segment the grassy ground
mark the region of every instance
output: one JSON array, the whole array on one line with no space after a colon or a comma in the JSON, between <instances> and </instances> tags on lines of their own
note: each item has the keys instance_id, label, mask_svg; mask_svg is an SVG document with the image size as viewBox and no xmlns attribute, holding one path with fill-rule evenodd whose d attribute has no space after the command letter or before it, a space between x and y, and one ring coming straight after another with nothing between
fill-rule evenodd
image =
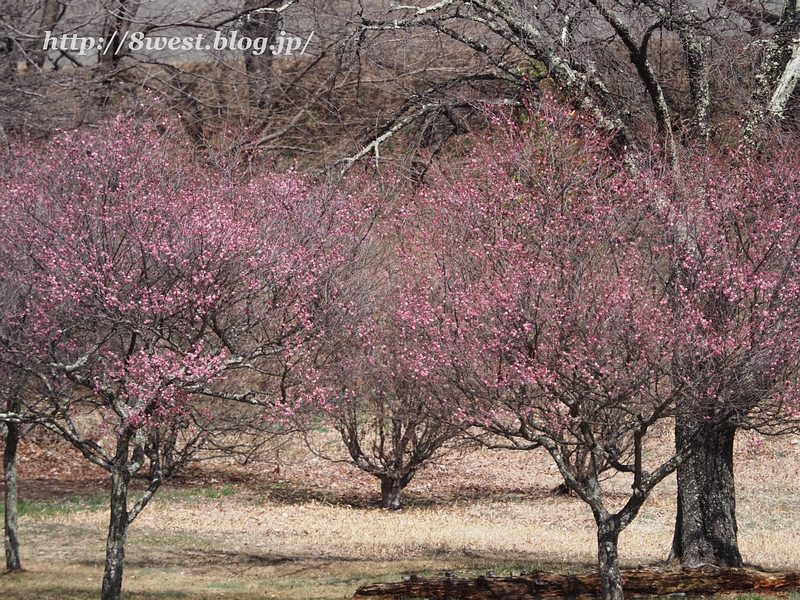
<instances>
[{"instance_id":1,"label":"grassy ground","mask_svg":"<svg viewBox=\"0 0 800 600\"><path fill-rule=\"evenodd\" d=\"M130 528L123 594L129 598L227 598L348 599L361 583L452 571L461 576L542 568L575 572L594 565L594 529L590 513L578 499L553 496L549 491L560 481L545 457L537 453L481 452L425 470L411 486L406 509L392 513L374 508L377 482L345 466L317 461L296 449L245 473L232 470L197 472L192 480L164 487ZM106 500L101 480L75 480L65 488L63 477L30 479L22 489L21 526L24 572L0 576L0 599L95 598L99 595L107 518ZM736 456L741 551L748 563L771 569L800 570L800 443L787 439L766 444L757 451L741 443ZM658 562L668 554L674 515L674 479L657 489L634 524L622 534L620 553L625 566ZM606 484L620 502L627 482L614 479Z\"/></svg>"}]
</instances>

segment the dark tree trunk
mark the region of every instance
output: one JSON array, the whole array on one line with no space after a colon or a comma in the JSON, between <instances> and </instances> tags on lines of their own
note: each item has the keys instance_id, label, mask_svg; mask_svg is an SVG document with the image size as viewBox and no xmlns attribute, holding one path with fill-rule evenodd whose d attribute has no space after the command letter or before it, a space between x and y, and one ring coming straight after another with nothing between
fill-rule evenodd
<instances>
[{"instance_id":1,"label":"dark tree trunk","mask_svg":"<svg viewBox=\"0 0 800 600\"><path fill-rule=\"evenodd\" d=\"M381 508L386 508L396 510L401 508L401 495L403 487L400 480L387 477L381 477Z\"/></svg>"},{"instance_id":2,"label":"dark tree trunk","mask_svg":"<svg viewBox=\"0 0 800 600\"><path fill-rule=\"evenodd\" d=\"M53 31L65 12L65 5L57 0L45 0L42 10L40 30L42 34L46 31ZM43 50L41 43L35 43L29 52L35 63L40 67L44 66L47 56L47 51Z\"/></svg>"},{"instance_id":3,"label":"dark tree trunk","mask_svg":"<svg viewBox=\"0 0 800 600\"><path fill-rule=\"evenodd\" d=\"M114 45L105 52L101 52L98 57L99 63L118 63L123 53L122 42L130 28L136 16L140 4L139 0L116 0L112 8L108 13L113 16L113 21L105 33L104 38Z\"/></svg>"},{"instance_id":4,"label":"dark tree trunk","mask_svg":"<svg viewBox=\"0 0 800 600\"><path fill-rule=\"evenodd\" d=\"M163 475L157 450L145 444L145 436L129 430L117 440L116 452L113 462L109 465L112 486L110 508L110 520L107 539L105 564L101 600L119 600L122 588L127 528L146 505L155 493L160 485ZM132 506L128 509L128 494L131 477L138 472L147 458L150 460L149 486ZM136 438L131 458L129 460L129 450L131 446L131 436Z\"/></svg>"},{"instance_id":5,"label":"dark tree trunk","mask_svg":"<svg viewBox=\"0 0 800 600\"><path fill-rule=\"evenodd\" d=\"M112 472L111 515L107 541L105 567L102 588L101 600L119 600L122 587L126 536L129 519L127 504L127 498L130 476L123 462L122 468L115 468ZM127 448L122 456L127 457Z\"/></svg>"},{"instance_id":6,"label":"dark tree trunk","mask_svg":"<svg viewBox=\"0 0 800 600\"><path fill-rule=\"evenodd\" d=\"M716 432L702 440L696 453L677 468L678 508L671 557L680 559L682 565L690 567L708 564L724 567L742 567L742 558L738 548L733 465L733 446L736 429L731 426ZM696 426L691 417L683 416L676 421L676 445L694 432Z\"/></svg>"},{"instance_id":7,"label":"dark tree trunk","mask_svg":"<svg viewBox=\"0 0 800 600\"><path fill-rule=\"evenodd\" d=\"M618 540L620 529L619 520L613 517L598 525L598 566L601 582L601 592L603 600L623 600L624 596L618 556Z\"/></svg>"},{"instance_id":8,"label":"dark tree trunk","mask_svg":"<svg viewBox=\"0 0 800 600\"><path fill-rule=\"evenodd\" d=\"M689 132L693 141L701 148L706 148L710 137L710 131L708 122L710 107L710 93L708 77L708 68L706 56L706 45L700 37L691 28L681 28L678 32L682 47L687 61L692 107L692 115Z\"/></svg>"},{"instance_id":9,"label":"dark tree trunk","mask_svg":"<svg viewBox=\"0 0 800 600\"><path fill-rule=\"evenodd\" d=\"M20 425L16 423L8 423L5 441L4 456L5 515L4 529L5 533L5 546L6 566L8 570L16 570L21 569L18 532L18 491L17 468L17 450L20 433Z\"/></svg>"},{"instance_id":10,"label":"dark tree trunk","mask_svg":"<svg viewBox=\"0 0 800 600\"><path fill-rule=\"evenodd\" d=\"M263 111L268 109L271 103L271 95L273 84L275 79L272 66L273 58L272 52L268 46L262 55L254 55L250 52L245 52L245 69L247 73L251 107ZM275 44L275 36L278 30L279 18L276 13L261 13L250 17L241 34L250 38L265 37L269 39L271 44ZM244 10L252 10L265 6L269 6L273 3L265 3L261 0L245 0Z\"/></svg>"}]
</instances>

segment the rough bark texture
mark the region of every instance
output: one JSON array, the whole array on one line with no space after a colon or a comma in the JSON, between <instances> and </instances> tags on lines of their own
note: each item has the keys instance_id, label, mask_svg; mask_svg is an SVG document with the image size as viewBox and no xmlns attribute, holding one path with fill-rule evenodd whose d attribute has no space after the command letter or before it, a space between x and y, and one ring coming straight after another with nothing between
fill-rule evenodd
<instances>
[{"instance_id":1,"label":"rough bark texture","mask_svg":"<svg viewBox=\"0 0 800 600\"><path fill-rule=\"evenodd\" d=\"M5 520L4 525L6 566L7 570L16 570L21 568L18 532L18 514L17 510L18 498L17 463L17 450L20 432L20 425L16 423L8 423L5 441L4 458Z\"/></svg>"},{"instance_id":2,"label":"rough bark texture","mask_svg":"<svg viewBox=\"0 0 800 600\"><path fill-rule=\"evenodd\" d=\"M678 32L687 63L692 107L692 115L689 132L693 140L702 148L706 147L710 137L709 121L710 103L710 94L705 44L690 28L681 28Z\"/></svg>"},{"instance_id":3,"label":"rough bark texture","mask_svg":"<svg viewBox=\"0 0 800 600\"><path fill-rule=\"evenodd\" d=\"M123 463L122 468L112 470L111 514L107 540L106 557L101 596L102 600L119 600L122 586L125 551L125 543L129 517L127 507L127 496L130 477ZM127 448L121 456L127 459Z\"/></svg>"},{"instance_id":4,"label":"rough bark texture","mask_svg":"<svg viewBox=\"0 0 800 600\"><path fill-rule=\"evenodd\" d=\"M777 25L774 35L765 43L762 63L759 71L755 77L755 83L751 96L751 108L744 129L744 141L750 148L757 147L760 142L768 116L770 104L774 97L778 83L791 59L794 47L794 39L800 28L800 19L796 19L797 7L797 0L784 0L784 6L780 20Z\"/></svg>"},{"instance_id":5,"label":"rough bark texture","mask_svg":"<svg viewBox=\"0 0 800 600\"><path fill-rule=\"evenodd\" d=\"M381 508L387 508L396 510L401 508L401 494L402 492L401 481L387 477L381 477Z\"/></svg>"},{"instance_id":6,"label":"rough bark texture","mask_svg":"<svg viewBox=\"0 0 800 600\"><path fill-rule=\"evenodd\" d=\"M604 600L624 600L623 588L618 555L618 539L621 527L616 518L611 518L598 526L598 565L601 578L601 595Z\"/></svg>"},{"instance_id":7,"label":"rough bark texture","mask_svg":"<svg viewBox=\"0 0 800 600\"><path fill-rule=\"evenodd\" d=\"M534 571L523 576L463 578L422 578L412 577L406 581L391 583L371 583L360 586L352 598L429 598L434 599L456 597L467 600L488 599L524 600L538 598L595 598L600 596L601 582L597 570L577 575L564 575L540 571ZM706 595L737 592L773 592L793 589L800 585L800 573L765 573L750 569L718 569L709 566L697 569L685 569L678 571L665 571L646 569L621 571L622 586L629 596L666 595L674 593L684 593L688 595Z\"/></svg>"},{"instance_id":8,"label":"rough bark texture","mask_svg":"<svg viewBox=\"0 0 800 600\"><path fill-rule=\"evenodd\" d=\"M733 463L733 447L735 427L727 427L704 439L694 455L677 468L678 496L678 509L671 557L680 559L682 566L695 567L704 564L715 565L719 567L742 567L742 558L738 548ZM690 434L693 427L690 416L676 421L676 444Z\"/></svg>"},{"instance_id":9,"label":"rough bark texture","mask_svg":"<svg viewBox=\"0 0 800 600\"><path fill-rule=\"evenodd\" d=\"M786 106L796 87L797 83L800 78L800 40L795 45L791 59L785 68L779 80L770 102L769 109L770 113L779 118L783 118Z\"/></svg>"}]
</instances>

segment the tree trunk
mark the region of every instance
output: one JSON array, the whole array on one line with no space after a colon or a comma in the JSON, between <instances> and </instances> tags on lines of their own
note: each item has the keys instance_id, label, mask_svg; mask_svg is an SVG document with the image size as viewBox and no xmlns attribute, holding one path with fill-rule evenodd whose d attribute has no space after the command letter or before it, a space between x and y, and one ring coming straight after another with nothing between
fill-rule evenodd
<instances>
[{"instance_id":1,"label":"tree trunk","mask_svg":"<svg viewBox=\"0 0 800 600\"><path fill-rule=\"evenodd\" d=\"M692 116L690 126L690 134L699 147L706 149L710 136L710 131L708 122L710 107L710 94L706 53L706 46L693 30L688 28L682 28L678 32L682 47L687 61L692 107Z\"/></svg>"},{"instance_id":2,"label":"tree trunk","mask_svg":"<svg viewBox=\"0 0 800 600\"><path fill-rule=\"evenodd\" d=\"M682 566L695 567L705 563L722 567L742 567L742 558L738 548L733 465L733 444L736 431L734 427L727 427L703 439L696 453L677 468L678 508L671 557L680 559ZM680 445L682 439L686 439L694 430L693 416L682 416L676 422L676 445Z\"/></svg>"},{"instance_id":3,"label":"tree trunk","mask_svg":"<svg viewBox=\"0 0 800 600\"><path fill-rule=\"evenodd\" d=\"M624 596L618 556L618 539L620 531L618 518L612 517L598 525L598 566L601 582L601 593L603 600L623 600Z\"/></svg>"},{"instance_id":4,"label":"tree trunk","mask_svg":"<svg viewBox=\"0 0 800 600\"><path fill-rule=\"evenodd\" d=\"M648 37L639 42L634 38L631 29L626 25L610 10L599 0L589 0L592 4L614 30L628 50L631 62L636 69L640 79L650 97L653 107L659 132L664 135L667 149L667 155L670 165L674 165L677 161L677 150L672 130L672 124L669 109L663 89L659 81L655 70L649 61L647 54L647 43Z\"/></svg>"},{"instance_id":5,"label":"tree trunk","mask_svg":"<svg viewBox=\"0 0 800 600\"><path fill-rule=\"evenodd\" d=\"M113 18L113 22L104 34L104 38L114 45L110 47L107 52L101 52L98 57L99 63L117 63L120 59L120 51L122 48L122 42L130 28L136 16L140 2L137 0L115 0L113 8L108 12Z\"/></svg>"},{"instance_id":6,"label":"tree trunk","mask_svg":"<svg viewBox=\"0 0 800 600\"><path fill-rule=\"evenodd\" d=\"M745 124L743 137L746 145L751 149L757 148L760 143L769 114L770 107L773 103L776 110L779 106L780 96L776 97L777 87L791 60L798 28L798 23L796 19L797 7L795 0L785 0L783 12L772 37L765 42L763 58L759 71L755 76L754 86L751 95L751 107Z\"/></svg>"},{"instance_id":7,"label":"tree trunk","mask_svg":"<svg viewBox=\"0 0 800 600\"><path fill-rule=\"evenodd\" d=\"M40 25L40 31L43 35L45 31L53 31L65 12L65 6L57 0L45 0L42 10L42 15ZM43 50L38 38L29 52L35 63L40 67L44 67L47 57L47 51Z\"/></svg>"},{"instance_id":8,"label":"tree trunk","mask_svg":"<svg viewBox=\"0 0 800 600\"><path fill-rule=\"evenodd\" d=\"M793 93L800 77L800 40L795 44L791 60L786 66L780 77L777 85L769 104L769 111L775 116L779 118L783 118L786 105Z\"/></svg>"},{"instance_id":9,"label":"tree trunk","mask_svg":"<svg viewBox=\"0 0 800 600\"><path fill-rule=\"evenodd\" d=\"M5 513L5 521L4 525L6 566L8 570L16 570L21 569L18 532L18 491L17 468L17 450L20 433L20 424L9 422L7 426L7 434L5 439L4 458Z\"/></svg>"},{"instance_id":10,"label":"tree trunk","mask_svg":"<svg viewBox=\"0 0 800 600\"><path fill-rule=\"evenodd\" d=\"M114 468L112 473L111 515L108 533L104 576L102 587L102 600L119 600L122 586L125 551L125 543L129 517L127 507L127 496L130 477L123 464L123 468Z\"/></svg>"},{"instance_id":11,"label":"tree trunk","mask_svg":"<svg viewBox=\"0 0 800 600\"><path fill-rule=\"evenodd\" d=\"M381 502L380 507L395 510L401 509L401 498L402 488L401 483L399 480L387 477L381 477Z\"/></svg>"},{"instance_id":12,"label":"tree trunk","mask_svg":"<svg viewBox=\"0 0 800 600\"><path fill-rule=\"evenodd\" d=\"M271 103L272 88L275 80L272 64L274 55L269 47L264 53L257 56L249 52L245 52L245 70L247 74L251 107L260 111L264 111L268 109ZM245 25L242 35L252 38L267 37L274 44L279 22L279 17L274 11L253 15ZM245 0L244 9L251 10L270 5L262 0Z\"/></svg>"}]
</instances>

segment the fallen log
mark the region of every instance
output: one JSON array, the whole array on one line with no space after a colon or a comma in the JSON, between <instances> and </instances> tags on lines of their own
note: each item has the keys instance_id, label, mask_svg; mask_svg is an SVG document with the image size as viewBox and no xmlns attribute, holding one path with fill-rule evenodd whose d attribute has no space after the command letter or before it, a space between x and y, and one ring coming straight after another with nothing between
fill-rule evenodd
<instances>
[{"instance_id":1,"label":"fallen log","mask_svg":"<svg viewBox=\"0 0 800 600\"><path fill-rule=\"evenodd\" d=\"M431 599L460 598L464 600L525 600L539 598L570 598L579 600L600 597L600 578L597 570L575 575L565 575L542 571L533 571L520 576L502 577L482 576L475 578L437 577L410 577L401 582L365 584L358 588L352 599L379 598L427 598ZM675 594L698 595L751 591L762 592L781 592L800 587L800 572L769 573L750 569L722 569L710 566L700 568L679 570L639 569L622 571L623 586L626 596L654 596Z\"/></svg>"}]
</instances>

